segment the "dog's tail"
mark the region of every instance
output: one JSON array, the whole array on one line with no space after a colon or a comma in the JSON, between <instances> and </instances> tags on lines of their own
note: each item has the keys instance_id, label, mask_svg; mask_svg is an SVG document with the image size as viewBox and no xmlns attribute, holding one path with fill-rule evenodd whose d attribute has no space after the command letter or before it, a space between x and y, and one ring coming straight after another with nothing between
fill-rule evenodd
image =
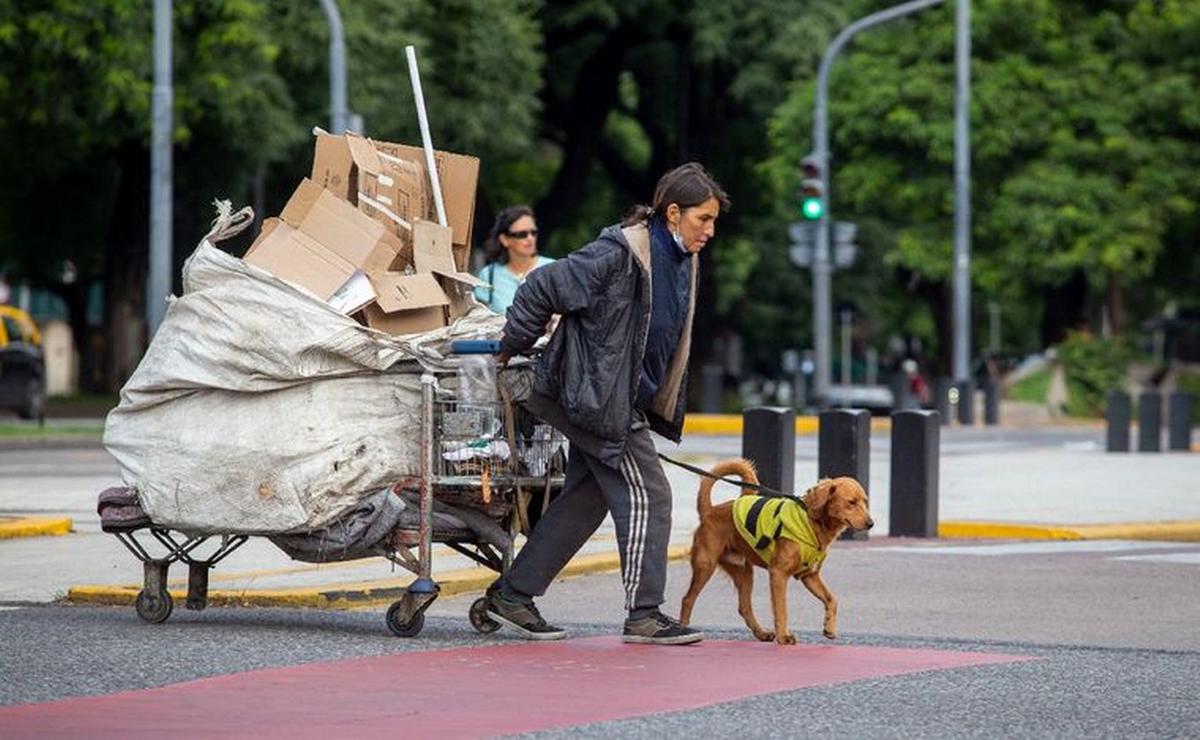
<instances>
[{"instance_id":1,"label":"dog's tail","mask_svg":"<svg viewBox=\"0 0 1200 740\"><path fill-rule=\"evenodd\" d=\"M710 470L711 476L724 477L735 473L745 482L756 484L759 483L753 463L743 458L736 458L720 462ZM704 477L701 482L698 495L697 507L699 515L703 517L712 507L711 492L716 480L712 477ZM743 489L743 494L750 493L747 489Z\"/></svg>"}]
</instances>

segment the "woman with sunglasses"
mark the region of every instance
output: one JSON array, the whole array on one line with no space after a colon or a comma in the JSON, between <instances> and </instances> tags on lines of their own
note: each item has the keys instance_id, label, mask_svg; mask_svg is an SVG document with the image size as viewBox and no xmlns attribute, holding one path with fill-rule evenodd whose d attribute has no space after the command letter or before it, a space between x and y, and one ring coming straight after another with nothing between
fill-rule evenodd
<instances>
[{"instance_id":1,"label":"woman with sunglasses","mask_svg":"<svg viewBox=\"0 0 1200 740\"><path fill-rule=\"evenodd\" d=\"M476 288L475 297L497 314L504 314L512 301L517 289L532 270L554 261L538 254L537 245L538 231L532 210L528 206L518 205L503 209L498 215L484 245L487 262L477 276L489 285Z\"/></svg>"}]
</instances>

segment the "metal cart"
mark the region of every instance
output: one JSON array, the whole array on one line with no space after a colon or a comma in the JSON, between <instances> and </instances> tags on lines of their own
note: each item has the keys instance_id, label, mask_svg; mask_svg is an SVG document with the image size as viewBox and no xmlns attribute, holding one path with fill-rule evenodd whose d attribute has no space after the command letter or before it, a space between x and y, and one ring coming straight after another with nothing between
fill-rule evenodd
<instances>
[{"instance_id":1,"label":"metal cart","mask_svg":"<svg viewBox=\"0 0 1200 740\"><path fill-rule=\"evenodd\" d=\"M434 524L434 499L484 511L513 538L525 529L527 503L538 494L547 502L563 485L567 442L562 434L506 399L464 402L457 392L455 372L423 373L421 379L420 475L416 478L418 515L416 525L401 523L373 551L417 576L386 612L386 626L399 637L417 636L424 624L424 613L440 591L431 575L433 543L442 544L501 574L512 561L512 546L503 550L478 538L468 529L437 530ZM208 605L208 572L248 540L249 534L189 534L143 522L133 526L102 526L117 537L144 565L144 584L134 603L137 615L146 622L161 623L171 615L174 601L167 589L168 567L175 562L188 564L187 609L202 610ZM485 634L500 626L487 617L482 597L469 608L471 626ZM145 541L153 543L166 554L153 554Z\"/></svg>"}]
</instances>

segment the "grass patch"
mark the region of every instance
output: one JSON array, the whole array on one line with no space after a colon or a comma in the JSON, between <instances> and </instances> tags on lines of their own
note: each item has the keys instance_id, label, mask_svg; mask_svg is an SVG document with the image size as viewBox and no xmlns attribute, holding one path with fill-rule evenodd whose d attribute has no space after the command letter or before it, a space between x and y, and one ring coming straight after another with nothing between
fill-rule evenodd
<instances>
[{"instance_id":1,"label":"grass patch","mask_svg":"<svg viewBox=\"0 0 1200 740\"><path fill-rule=\"evenodd\" d=\"M1041 404L1046 404L1048 393L1054 367L1048 365L1012 384L1008 389L1006 395L1010 400Z\"/></svg>"},{"instance_id":2,"label":"grass patch","mask_svg":"<svg viewBox=\"0 0 1200 740\"><path fill-rule=\"evenodd\" d=\"M99 426L92 427L84 426L57 426L53 425L45 426L9 424L0 424L0 438L56 438L63 437L86 438L100 438L103 433L103 428Z\"/></svg>"}]
</instances>

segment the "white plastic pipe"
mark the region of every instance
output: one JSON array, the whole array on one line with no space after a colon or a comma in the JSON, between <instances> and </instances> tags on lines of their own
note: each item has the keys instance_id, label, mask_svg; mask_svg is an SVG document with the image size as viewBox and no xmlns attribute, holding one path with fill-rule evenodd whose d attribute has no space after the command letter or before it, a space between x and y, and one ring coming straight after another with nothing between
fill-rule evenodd
<instances>
[{"instance_id":1,"label":"white plastic pipe","mask_svg":"<svg viewBox=\"0 0 1200 740\"><path fill-rule=\"evenodd\" d=\"M437 170L420 79L414 46L410 45L405 48L418 117L427 167L433 192L438 221L443 226L448 226L439 175Z\"/></svg>"}]
</instances>

